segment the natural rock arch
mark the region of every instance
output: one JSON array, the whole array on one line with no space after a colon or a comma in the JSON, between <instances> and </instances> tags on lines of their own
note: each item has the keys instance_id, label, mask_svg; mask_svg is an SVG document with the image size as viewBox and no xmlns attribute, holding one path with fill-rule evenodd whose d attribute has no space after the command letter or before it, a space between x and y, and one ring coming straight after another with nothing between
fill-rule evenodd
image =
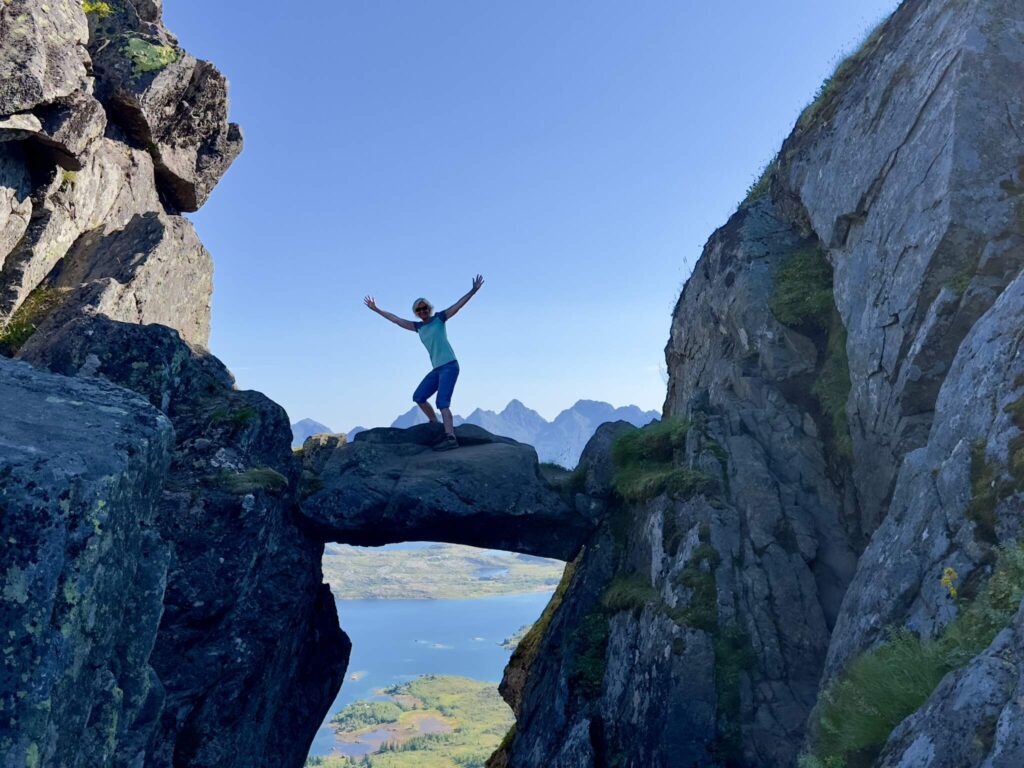
<instances>
[{"instance_id":1,"label":"natural rock arch","mask_svg":"<svg viewBox=\"0 0 1024 768\"><path fill-rule=\"evenodd\" d=\"M571 561L597 525L601 509L554 487L542 474L534 448L490 433L471 424L455 428L461 447L455 451L439 453L430 448L440 435L440 425L425 424L407 429L374 429L360 433L352 443L336 442L318 451L313 437L304 450L305 483L309 494L301 506L303 515L321 538L339 543L373 546L417 540L462 544Z\"/></svg>"}]
</instances>

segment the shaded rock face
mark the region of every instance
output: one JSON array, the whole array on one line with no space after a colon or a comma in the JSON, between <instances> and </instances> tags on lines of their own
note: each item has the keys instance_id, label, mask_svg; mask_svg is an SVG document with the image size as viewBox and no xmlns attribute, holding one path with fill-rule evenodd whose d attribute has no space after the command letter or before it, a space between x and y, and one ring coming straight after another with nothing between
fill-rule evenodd
<instances>
[{"instance_id":1,"label":"shaded rock face","mask_svg":"<svg viewBox=\"0 0 1024 768\"><path fill-rule=\"evenodd\" d=\"M86 14L78 0L43 4L18 1L0 6L0 71L7 72L0 87L0 334L9 323L34 325L59 302L128 322L159 323L178 329L187 342L203 347L208 340L212 263L188 221L177 214L198 209L241 149L239 127L228 123L226 82L213 66L189 56L160 23L158 2L103 3Z\"/></svg>"},{"instance_id":2,"label":"shaded rock face","mask_svg":"<svg viewBox=\"0 0 1024 768\"><path fill-rule=\"evenodd\" d=\"M1024 150L1024 6L1002 0L906 1L804 113L761 188L711 237L677 305L666 355L670 379L664 414L692 425L673 462L707 477L704 488L629 506L611 496L610 549L591 539L530 662L512 660L504 691L518 713L516 732L492 759L491 766L792 766L798 761L819 696L865 651L887 641L889 627L903 627L928 639L938 636L992 574L997 550L1018 546L1024 509L1024 390L1021 285L1024 262L1021 167ZM955 668L861 765L957 767L1017 765L1021 754L1018 618L985 651ZM940 580L951 567L965 590L958 604ZM590 627L590 646L578 640Z\"/></svg>"},{"instance_id":3,"label":"shaded rock face","mask_svg":"<svg viewBox=\"0 0 1024 768\"><path fill-rule=\"evenodd\" d=\"M145 760L146 766L292 766L300 763L342 680L350 644L338 627L334 603L320 572L323 545L297 526L297 471L290 448L290 430L285 412L258 393L234 391L230 373L214 358L193 352L168 328L117 323L103 318L80 318L41 330L23 348L21 357L60 373L107 380L140 393L174 422L176 441L153 520L162 539L172 545L162 617L150 661L164 690L164 700Z\"/></svg>"},{"instance_id":4,"label":"shaded rock face","mask_svg":"<svg viewBox=\"0 0 1024 768\"><path fill-rule=\"evenodd\" d=\"M559 750L551 765L592 765L578 758L584 743L625 765L681 766L726 764L793 765L828 649L829 633L856 562L849 517L822 434L821 416L811 397L790 401L786 396L820 367L815 341L778 323L767 306L775 272L790 253L806 242L767 199L741 212L710 241L680 301L667 354L671 374L668 410L693 422L681 461L706 473L711 485L705 496L673 499L663 496L641 507L618 504L618 550L595 567L589 546L580 571L598 602L628 587L633 600L602 607L594 621L606 622L606 653L597 692L587 698L556 700L524 693L526 723L565 722L561 737L526 729L522 717L509 753L510 765L532 765L554 743L577 743L571 752ZM607 495L612 471L607 452L623 428L605 424L582 455L602 458L584 478L587 492ZM578 661L553 637L552 661L542 652L536 663L542 680L555 665L570 682Z\"/></svg>"},{"instance_id":5,"label":"shaded rock face","mask_svg":"<svg viewBox=\"0 0 1024 768\"><path fill-rule=\"evenodd\" d=\"M439 423L404 429L373 429L359 433L351 444L339 443L330 453L310 451L305 467L316 474L319 488L302 502L303 516L328 540L371 547L401 541L424 540L456 543L571 560L597 521L577 511L569 499L553 490L540 474L535 449L495 435L467 424L454 429L461 447L440 453L431 448L444 435Z\"/></svg>"},{"instance_id":6,"label":"shaded rock face","mask_svg":"<svg viewBox=\"0 0 1024 768\"><path fill-rule=\"evenodd\" d=\"M142 754L165 695L150 658L160 619L170 548L160 536L155 515L162 479L170 460L174 434L168 419L139 396L103 382L71 379L38 371L28 365L0 358L0 551L0 628L4 652L0 680L0 762L5 765L128 765Z\"/></svg>"}]
</instances>

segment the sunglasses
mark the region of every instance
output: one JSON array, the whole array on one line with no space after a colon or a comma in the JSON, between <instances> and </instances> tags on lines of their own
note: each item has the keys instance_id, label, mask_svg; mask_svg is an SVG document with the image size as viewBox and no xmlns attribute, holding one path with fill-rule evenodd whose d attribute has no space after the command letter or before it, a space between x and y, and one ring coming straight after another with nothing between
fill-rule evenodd
<instances>
[{"instance_id":1,"label":"sunglasses","mask_svg":"<svg viewBox=\"0 0 1024 768\"><path fill-rule=\"evenodd\" d=\"M425 312L429 312L430 308L426 306L419 306L414 309L415 313Z\"/></svg>"}]
</instances>

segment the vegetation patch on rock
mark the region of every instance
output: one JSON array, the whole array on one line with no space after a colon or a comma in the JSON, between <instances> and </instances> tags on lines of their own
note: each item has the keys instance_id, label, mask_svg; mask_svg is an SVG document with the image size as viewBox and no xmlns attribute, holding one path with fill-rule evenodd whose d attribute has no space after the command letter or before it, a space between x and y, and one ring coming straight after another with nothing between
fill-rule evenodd
<instances>
[{"instance_id":1,"label":"vegetation patch on rock","mask_svg":"<svg viewBox=\"0 0 1024 768\"><path fill-rule=\"evenodd\" d=\"M0 329L0 354L13 357L35 332L45 319L60 306L64 293L59 289L42 285L31 293L14 313L7 325Z\"/></svg>"},{"instance_id":2,"label":"vegetation patch on rock","mask_svg":"<svg viewBox=\"0 0 1024 768\"><path fill-rule=\"evenodd\" d=\"M640 429L624 433L613 443L612 454L615 470L613 483L618 494L628 503L642 503L665 493L675 498L686 498L698 492L708 484L708 477L702 472L686 466L678 466L675 459L676 453L684 448L687 434L691 427L691 423L682 418L674 417L652 423Z\"/></svg>"},{"instance_id":3,"label":"vegetation patch on rock","mask_svg":"<svg viewBox=\"0 0 1024 768\"><path fill-rule=\"evenodd\" d=\"M278 494L284 491L288 486L288 479L279 472L268 467L250 469L240 472L226 472L217 477L217 484L229 493L243 495L264 491L273 494Z\"/></svg>"},{"instance_id":4,"label":"vegetation patch on rock","mask_svg":"<svg viewBox=\"0 0 1024 768\"><path fill-rule=\"evenodd\" d=\"M607 657L609 630L609 613L602 606L585 615L573 635L573 660L568 679L570 690L575 694L589 700L596 700L600 695L607 666Z\"/></svg>"},{"instance_id":5,"label":"vegetation patch on rock","mask_svg":"<svg viewBox=\"0 0 1024 768\"><path fill-rule=\"evenodd\" d=\"M769 301L769 308L780 323L809 337L818 346L819 358L815 378L810 389L824 422L833 453L845 459L852 458L852 442L849 430L846 408L851 386L846 349L846 330L835 307L833 295L833 270L819 244L809 244L796 250L783 262L775 273L773 293Z\"/></svg>"},{"instance_id":6,"label":"vegetation patch on rock","mask_svg":"<svg viewBox=\"0 0 1024 768\"><path fill-rule=\"evenodd\" d=\"M575 561L566 564L562 577L551 598L541 615L526 634L518 643L509 663L509 667L518 667L529 670L540 648L541 643L554 616L564 599L571 583L577 567L585 554L586 548L583 548Z\"/></svg>"},{"instance_id":7,"label":"vegetation patch on rock","mask_svg":"<svg viewBox=\"0 0 1024 768\"><path fill-rule=\"evenodd\" d=\"M139 75L160 70L178 60L178 52L174 47L165 45L158 45L140 38L130 38L125 45L124 53L133 63L134 74Z\"/></svg>"},{"instance_id":8,"label":"vegetation patch on rock","mask_svg":"<svg viewBox=\"0 0 1024 768\"><path fill-rule=\"evenodd\" d=\"M1000 550L994 572L974 600L962 603L957 617L935 639L923 638L904 628L894 629L886 641L856 657L847 668L822 694L812 720L812 752L800 764L806 768L855 768L872 765L895 727L908 716L921 707L947 673L961 668L989 645L998 633L1010 623L1024 597L1024 547L1016 545Z\"/></svg>"},{"instance_id":9,"label":"vegetation patch on rock","mask_svg":"<svg viewBox=\"0 0 1024 768\"><path fill-rule=\"evenodd\" d=\"M82 8L85 13L90 15L94 15L100 18L106 18L115 13L109 3L105 2L94 2L90 0L84 0L82 3Z\"/></svg>"},{"instance_id":10,"label":"vegetation patch on rock","mask_svg":"<svg viewBox=\"0 0 1024 768\"><path fill-rule=\"evenodd\" d=\"M805 131L815 125L829 120L834 114L842 90L861 66L881 44L884 39L887 23L890 17L887 17L868 33L863 41L854 52L839 63L833 73L822 83L811 102L803 111L797 121L797 131Z\"/></svg>"}]
</instances>

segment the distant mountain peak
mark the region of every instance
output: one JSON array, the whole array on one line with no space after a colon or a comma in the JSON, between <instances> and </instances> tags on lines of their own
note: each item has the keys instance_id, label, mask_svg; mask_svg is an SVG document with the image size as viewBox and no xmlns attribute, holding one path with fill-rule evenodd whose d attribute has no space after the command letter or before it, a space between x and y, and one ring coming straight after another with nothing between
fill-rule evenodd
<instances>
[{"instance_id":1,"label":"distant mountain peak","mask_svg":"<svg viewBox=\"0 0 1024 768\"><path fill-rule=\"evenodd\" d=\"M475 424L495 434L503 435L535 447L541 460L554 462L569 467L575 466L584 446L600 424L609 421L623 420L640 427L661 416L658 411L645 411L634 405L615 407L604 401L580 399L571 407L562 411L550 422L516 398L512 398L499 413L477 407L466 418L454 415L454 424L459 425L465 423ZM427 421L419 406L414 406L393 421L391 427L405 428ZM350 431L350 438L362 428Z\"/></svg>"},{"instance_id":2,"label":"distant mountain peak","mask_svg":"<svg viewBox=\"0 0 1024 768\"><path fill-rule=\"evenodd\" d=\"M335 431L326 425L309 418L305 418L291 425L293 438L292 445L293 448L301 447L307 438L315 434L328 433L332 433Z\"/></svg>"}]
</instances>

